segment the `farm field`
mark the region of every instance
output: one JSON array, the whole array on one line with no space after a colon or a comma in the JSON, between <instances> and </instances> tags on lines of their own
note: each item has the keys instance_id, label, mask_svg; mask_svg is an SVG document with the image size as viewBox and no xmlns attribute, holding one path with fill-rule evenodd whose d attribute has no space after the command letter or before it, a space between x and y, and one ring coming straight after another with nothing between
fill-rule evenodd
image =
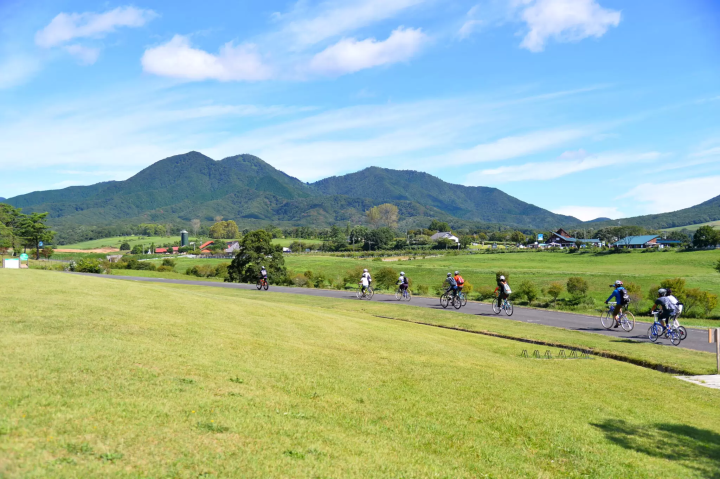
<instances>
[{"instance_id":1,"label":"farm field","mask_svg":"<svg viewBox=\"0 0 720 479\"><path fill-rule=\"evenodd\" d=\"M670 228L663 229L662 231L677 231L681 230L686 229L692 232L696 231L699 227L708 225L713 227L715 229L720 229L720 221L713 221L711 222L703 223L685 226Z\"/></svg>"},{"instance_id":2,"label":"farm field","mask_svg":"<svg viewBox=\"0 0 720 479\"><path fill-rule=\"evenodd\" d=\"M153 242L157 245L176 242L180 242L180 235L167 237L155 236L143 237L145 236L122 236L99 239L66 245L58 246L59 249L70 249L87 250L105 247L119 248L122 243L127 241L131 247L140 244L149 247ZM321 240L309 240L288 238L290 239L273 239L273 243L278 244L284 247L288 247L292 243L296 241L301 241L311 243L321 243ZM191 238L191 242L199 241L204 243L208 238L198 240ZM222 240L227 242L233 240Z\"/></svg>"},{"instance_id":3,"label":"farm field","mask_svg":"<svg viewBox=\"0 0 720 479\"><path fill-rule=\"evenodd\" d=\"M4 477L229 477L241 470L244 477L710 477L720 468L720 392L679 381L670 375L606 359L537 361L519 358L520 343L376 317L375 304L330 301L251 291L206 290L198 287L121 282L49 272L0 270L0 391L0 474ZM457 316L427 310L428 320L456 322ZM30 303L14 292L31 289L44 292ZM392 315L410 314L411 308L388 306ZM540 326L523 325L530 334Z\"/></svg>"},{"instance_id":4,"label":"farm field","mask_svg":"<svg viewBox=\"0 0 720 479\"><path fill-rule=\"evenodd\" d=\"M495 271L502 270L510 273L509 280L511 286L516 287L523 280L531 280L542 289L557 281L565 284L570 276L580 276L588 281L590 289L588 294L596 304L578 308L579 312L595 312L601 308L611 291L610 285L617 279L640 284L644 298L650 288L666 278L682 277L686 279L688 287L696 287L720 295L720 274L713 268L720 258L720 251L666 252L653 252L647 253L638 251L627 254L615 254L595 255L588 253L574 254L568 253L530 252L499 254L453 255L413 260L385 262L317 255L285 255L286 267L296 274L309 270L316 274L321 273L328 278L340 280L348 270L360 267L368 268L373 274L386 266L406 273L413 282L413 289L422 284L430 287L429 295L434 295L434 289L442 283L447 273L459 270L465 279L476 288L480 286L495 286ZM218 264L229 260L187 259L179 258L176 270L182 273L189 267L198 264ZM705 326L709 323L686 318L685 323ZM711 315L717 316L720 308L716 308ZM639 305L649 307L649 300ZM561 299L569 296L564 292ZM131 275L131 271L121 273ZM349 282L348 287L355 286Z\"/></svg>"}]
</instances>

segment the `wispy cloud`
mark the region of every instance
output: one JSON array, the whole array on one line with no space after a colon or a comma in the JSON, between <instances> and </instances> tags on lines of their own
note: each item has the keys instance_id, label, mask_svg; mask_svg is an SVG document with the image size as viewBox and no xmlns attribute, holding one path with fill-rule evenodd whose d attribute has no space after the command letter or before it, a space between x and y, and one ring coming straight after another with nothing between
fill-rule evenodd
<instances>
[{"instance_id":1,"label":"wispy cloud","mask_svg":"<svg viewBox=\"0 0 720 479\"><path fill-rule=\"evenodd\" d=\"M255 46L251 44L235 45L231 42L225 44L220 50L218 54L212 54L196 48L192 47L188 38L180 35L175 35L170 41L162 45L146 50L141 60L144 71L157 75L197 81L211 79L223 81L255 81L271 78L271 68L264 64Z\"/></svg>"},{"instance_id":2,"label":"wispy cloud","mask_svg":"<svg viewBox=\"0 0 720 479\"><path fill-rule=\"evenodd\" d=\"M310 63L310 69L315 72L337 75L355 72L364 69L406 61L415 55L420 49L422 44L427 40L427 36L419 29L405 28L401 27L392 32L389 38L383 41L378 41L373 38L360 41L353 39L344 39L315 55Z\"/></svg>"},{"instance_id":3,"label":"wispy cloud","mask_svg":"<svg viewBox=\"0 0 720 479\"><path fill-rule=\"evenodd\" d=\"M0 90L17 86L23 84L40 70L41 64L37 59L31 56L21 55L15 55L0 61Z\"/></svg>"},{"instance_id":4,"label":"wispy cloud","mask_svg":"<svg viewBox=\"0 0 720 479\"><path fill-rule=\"evenodd\" d=\"M682 180L676 180L659 183L646 183L638 185L625 194L621 195L618 199L628 198L639 204L646 214L651 214L678 210L699 204L720 195L720 175Z\"/></svg>"},{"instance_id":5,"label":"wispy cloud","mask_svg":"<svg viewBox=\"0 0 720 479\"><path fill-rule=\"evenodd\" d=\"M44 28L36 33L35 40L36 44L41 47L48 48L60 45L78 38L101 38L107 34L113 32L120 27L140 27L157 16L152 10L144 10L130 6L126 6L102 13L89 12L79 13L60 13Z\"/></svg>"},{"instance_id":6,"label":"wispy cloud","mask_svg":"<svg viewBox=\"0 0 720 479\"><path fill-rule=\"evenodd\" d=\"M560 42L569 42L578 41L588 37L602 37L610 27L617 27L621 19L621 12L604 8L595 0L521 0L517 3L524 5L520 15L529 30L521 43L522 47L534 52L541 52L550 38Z\"/></svg>"},{"instance_id":7,"label":"wispy cloud","mask_svg":"<svg viewBox=\"0 0 720 479\"><path fill-rule=\"evenodd\" d=\"M653 161L662 155L657 152L631 153L617 153L594 155L588 155L581 150L576 152L565 153L553 161L525 163L521 165L507 166L473 172L468 175L466 184L473 185L502 183L521 181L536 181L549 180L584 171L614 165Z\"/></svg>"},{"instance_id":8,"label":"wispy cloud","mask_svg":"<svg viewBox=\"0 0 720 479\"><path fill-rule=\"evenodd\" d=\"M66 51L77 58L79 62L83 65L90 65L95 63L99 57L100 51L98 48L86 47L78 44L68 45L69 46L64 47Z\"/></svg>"}]
</instances>

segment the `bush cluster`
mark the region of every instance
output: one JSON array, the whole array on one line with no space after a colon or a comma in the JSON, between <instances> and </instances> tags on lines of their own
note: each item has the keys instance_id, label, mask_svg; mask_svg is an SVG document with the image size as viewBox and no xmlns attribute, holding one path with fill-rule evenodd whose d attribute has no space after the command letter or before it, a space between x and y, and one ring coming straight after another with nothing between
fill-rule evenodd
<instances>
[{"instance_id":1,"label":"bush cluster","mask_svg":"<svg viewBox=\"0 0 720 479\"><path fill-rule=\"evenodd\" d=\"M223 263L216 266L208 265L197 265L190 267L186 269L185 274L191 276L213 278L215 277L220 278L228 278L228 268L229 264Z\"/></svg>"}]
</instances>

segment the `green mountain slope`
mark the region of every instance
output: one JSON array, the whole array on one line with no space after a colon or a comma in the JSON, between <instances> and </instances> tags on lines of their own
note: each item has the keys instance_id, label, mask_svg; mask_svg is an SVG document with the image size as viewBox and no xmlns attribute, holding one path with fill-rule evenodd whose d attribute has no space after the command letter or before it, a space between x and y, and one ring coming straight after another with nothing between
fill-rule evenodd
<instances>
[{"instance_id":1,"label":"green mountain slope","mask_svg":"<svg viewBox=\"0 0 720 479\"><path fill-rule=\"evenodd\" d=\"M672 228L700 224L720 220L720 195L703 203L687 208L671 212L612 220L605 222L593 223L593 227L617 226L619 220L622 225L634 225L657 229Z\"/></svg>"},{"instance_id":2,"label":"green mountain slope","mask_svg":"<svg viewBox=\"0 0 720 479\"><path fill-rule=\"evenodd\" d=\"M427 173L407 170L402 171L371 167L358 172L338 177L331 177L312 184L321 193L371 199L376 202L388 202L407 201L434 208L461 219L474 221L503 223L528 226L547 227L575 224L579 221L573 217L556 214L517 199L495 188L483 187L469 187L447 183Z\"/></svg>"},{"instance_id":3,"label":"green mountain slope","mask_svg":"<svg viewBox=\"0 0 720 479\"><path fill-rule=\"evenodd\" d=\"M460 186L447 183L426 173L373 168L343 176L329 178L309 185L278 170L253 155L239 155L216 161L197 151L160 160L127 180L72 187L53 191L35 192L9 199L7 202L26 211L48 211L53 225L98 225L122 223L190 221L193 217L211 221L216 215L248 224L255 222L282 222L287 224L326 225L341 222L361 223L364 218L364 212L372 206L388 202L397 205L405 226L427 223L429 217L448 221L502 223L526 227L545 228L578 223L577 219L552 213L514 198L494 188Z\"/></svg>"}]
</instances>

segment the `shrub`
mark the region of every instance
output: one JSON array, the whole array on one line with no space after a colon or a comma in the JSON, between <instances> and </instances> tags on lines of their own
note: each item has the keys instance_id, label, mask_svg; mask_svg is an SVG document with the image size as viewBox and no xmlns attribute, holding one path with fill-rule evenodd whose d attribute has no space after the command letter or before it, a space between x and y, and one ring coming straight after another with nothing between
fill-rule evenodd
<instances>
[{"instance_id":1,"label":"shrub","mask_svg":"<svg viewBox=\"0 0 720 479\"><path fill-rule=\"evenodd\" d=\"M630 299L631 304L635 304L639 302L642 298L642 294L640 285L632 282L628 282L624 284L625 288L628 292Z\"/></svg>"},{"instance_id":2,"label":"shrub","mask_svg":"<svg viewBox=\"0 0 720 479\"><path fill-rule=\"evenodd\" d=\"M564 289L564 287L562 283L558 282L555 282L551 283L547 290L547 292L552 298L555 305L557 301L557 299L562 293Z\"/></svg>"},{"instance_id":3,"label":"shrub","mask_svg":"<svg viewBox=\"0 0 720 479\"><path fill-rule=\"evenodd\" d=\"M175 267L176 263L177 262L173 259L169 258L165 258L162 262L162 266L167 266L173 268Z\"/></svg>"},{"instance_id":4,"label":"shrub","mask_svg":"<svg viewBox=\"0 0 720 479\"><path fill-rule=\"evenodd\" d=\"M687 316L696 316L702 314L709 315L710 312L717 307L718 301L718 296L709 292L700 290L699 288L692 288L684 291L684 309L683 314Z\"/></svg>"},{"instance_id":5,"label":"shrub","mask_svg":"<svg viewBox=\"0 0 720 479\"><path fill-rule=\"evenodd\" d=\"M73 271L80 272L97 274L101 274L105 271L100 261L96 259L82 259L76 263L71 263L71 270Z\"/></svg>"},{"instance_id":6,"label":"shrub","mask_svg":"<svg viewBox=\"0 0 720 479\"><path fill-rule=\"evenodd\" d=\"M131 249L131 248L130 244L126 241L122 243L119 249L121 250L119 251L130 251Z\"/></svg>"},{"instance_id":7,"label":"shrub","mask_svg":"<svg viewBox=\"0 0 720 479\"><path fill-rule=\"evenodd\" d=\"M349 283L353 285L354 288L360 281L364 269L361 265L347 271L346 272L343 278L343 286Z\"/></svg>"},{"instance_id":8,"label":"shrub","mask_svg":"<svg viewBox=\"0 0 720 479\"><path fill-rule=\"evenodd\" d=\"M293 277L292 278L292 282L294 286L299 287L306 287L309 282L308 278L304 275L302 274L298 274Z\"/></svg>"},{"instance_id":9,"label":"shrub","mask_svg":"<svg viewBox=\"0 0 720 479\"><path fill-rule=\"evenodd\" d=\"M169 266L163 265L162 265L157 268L158 273L159 272L174 272L174 268Z\"/></svg>"},{"instance_id":10,"label":"shrub","mask_svg":"<svg viewBox=\"0 0 720 479\"><path fill-rule=\"evenodd\" d=\"M399 272L393 268L387 267L382 267L372 279L379 289L393 290L397 282L399 276Z\"/></svg>"},{"instance_id":11,"label":"shrub","mask_svg":"<svg viewBox=\"0 0 720 479\"><path fill-rule=\"evenodd\" d=\"M494 288L490 286L482 285L484 286L481 286L477 289L478 293L477 298L482 301L483 300L492 299L495 297Z\"/></svg>"},{"instance_id":12,"label":"shrub","mask_svg":"<svg viewBox=\"0 0 720 479\"><path fill-rule=\"evenodd\" d=\"M428 296L429 294L429 288L426 284L421 284L416 287L416 294L422 296Z\"/></svg>"},{"instance_id":13,"label":"shrub","mask_svg":"<svg viewBox=\"0 0 720 479\"><path fill-rule=\"evenodd\" d=\"M715 270L720 273L720 260L718 260L715 266Z\"/></svg>"},{"instance_id":14,"label":"shrub","mask_svg":"<svg viewBox=\"0 0 720 479\"><path fill-rule=\"evenodd\" d=\"M222 264L218 264L215 268L215 277L222 278L226 278L228 277L228 273L229 263L224 263Z\"/></svg>"},{"instance_id":15,"label":"shrub","mask_svg":"<svg viewBox=\"0 0 720 479\"><path fill-rule=\"evenodd\" d=\"M523 280L519 285L514 293L520 297L525 297L530 304L538 297L539 293L537 286L533 282L529 280Z\"/></svg>"},{"instance_id":16,"label":"shrub","mask_svg":"<svg viewBox=\"0 0 720 479\"><path fill-rule=\"evenodd\" d=\"M463 292L467 295L468 295L474 291L474 286L470 283L467 281L466 280L463 286Z\"/></svg>"},{"instance_id":17,"label":"shrub","mask_svg":"<svg viewBox=\"0 0 720 479\"><path fill-rule=\"evenodd\" d=\"M577 300L583 297L587 294L589 287L587 281L580 277L570 277L567 282L566 287L568 292L573 298Z\"/></svg>"},{"instance_id":18,"label":"shrub","mask_svg":"<svg viewBox=\"0 0 720 479\"><path fill-rule=\"evenodd\" d=\"M132 248L131 253L132 254L143 254L144 250L143 249L143 245L136 245Z\"/></svg>"}]
</instances>

